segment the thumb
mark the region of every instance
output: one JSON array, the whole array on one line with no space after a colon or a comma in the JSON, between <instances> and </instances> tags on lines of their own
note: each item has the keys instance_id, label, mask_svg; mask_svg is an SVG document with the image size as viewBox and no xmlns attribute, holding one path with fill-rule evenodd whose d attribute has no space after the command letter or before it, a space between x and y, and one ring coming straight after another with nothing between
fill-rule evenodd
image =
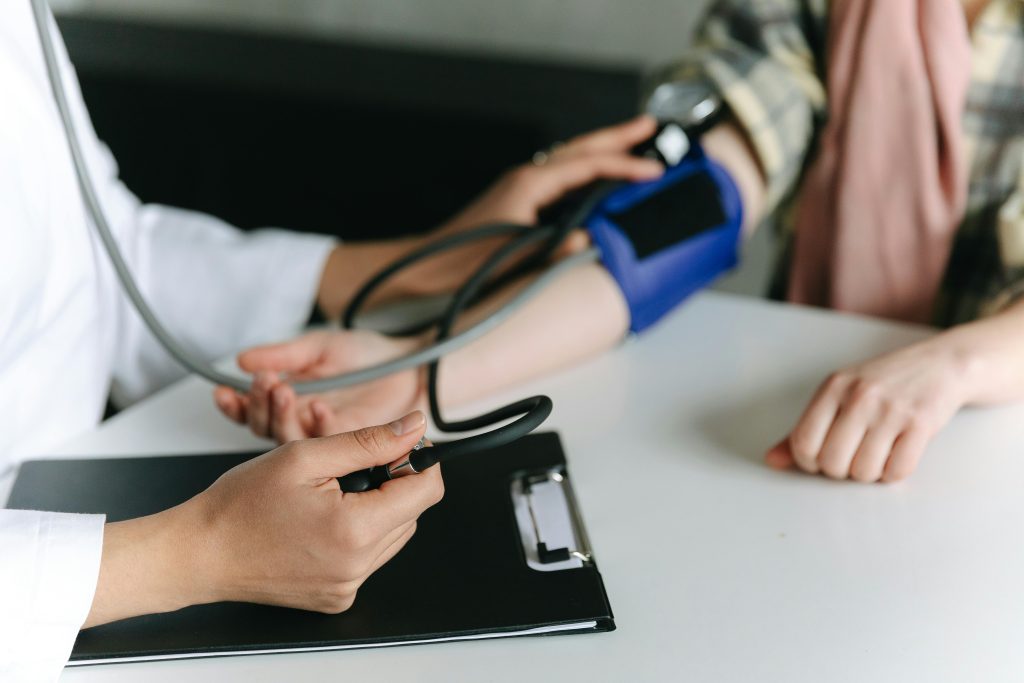
<instances>
[{"instance_id":1,"label":"thumb","mask_svg":"<svg viewBox=\"0 0 1024 683\"><path fill-rule=\"evenodd\" d=\"M286 342L256 347L240 353L237 359L238 364L245 372L270 371L292 373L302 371L320 360L327 345L327 336L321 332L314 332Z\"/></svg>"},{"instance_id":2,"label":"thumb","mask_svg":"<svg viewBox=\"0 0 1024 683\"><path fill-rule=\"evenodd\" d=\"M789 445L788 436L767 451L764 458L767 465L772 468L781 470L791 468L796 464Z\"/></svg>"},{"instance_id":3,"label":"thumb","mask_svg":"<svg viewBox=\"0 0 1024 683\"><path fill-rule=\"evenodd\" d=\"M316 477L340 477L355 471L390 463L409 452L424 435L426 424L424 413L415 411L387 425L377 426L317 439L317 455L314 459L316 471L311 474Z\"/></svg>"}]
</instances>

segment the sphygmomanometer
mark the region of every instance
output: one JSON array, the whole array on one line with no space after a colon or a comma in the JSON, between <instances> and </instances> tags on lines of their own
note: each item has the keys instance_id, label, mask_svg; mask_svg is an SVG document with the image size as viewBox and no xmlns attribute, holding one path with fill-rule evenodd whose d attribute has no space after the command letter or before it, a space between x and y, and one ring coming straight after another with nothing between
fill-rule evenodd
<instances>
[{"instance_id":1,"label":"sphygmomanometer","mask_svg":"<svg viewBox=\"0 0 1024 683\"><path fill-rule=\"evenodd\" d=\"M559 276L580 264L600 260L619 285L629 306L632 331L638 332L650 326L687 296L735 263L742 215L738 193L727 172L704 154L694 138L715 122L718 111L706 97L691 107L689 119L680 114L680 88L669 98L676 111L655 137L636 153L659 156L666 164L667 172L658 180L635 184L601 182L585 189L546 213L541 225L495 224L441 238L389 265L364 285L342 317L348 327L375 288L402 269L438 253L484 239L506 237L505 242L460 286L436 322L436 343L407 356L342 375L292 384L298 393L322 392L366 382L399 371L428 364L428 395L434 424L442 431L457 432L482 429L510 419L508 423L481 434L415 450L397 462L339 478L343 491L359 491L377 487L389 478L415 472L460 455L506 444L536 429L549 415L553 405L547 396L534 396L468 420L446 421L441 414L438 397L438 363L443 356L494 329ZM88 215L126 293L149 330L170 355L189 370L213 382L248 392L251 381L216 369L173 337L155 316L139 290L109 226L90 177L67 100L49 26L50 16L45 0L30 0L43 50L44 61ZM537 276L491 316L457 333L452 333L459 314L492 285L500 271L504 279L531 271ZM553 263L551 257L570 231L581 226L587 229L595 246ZM509 274L508 263L517 262Z\"/></svg>"}]
</instances>

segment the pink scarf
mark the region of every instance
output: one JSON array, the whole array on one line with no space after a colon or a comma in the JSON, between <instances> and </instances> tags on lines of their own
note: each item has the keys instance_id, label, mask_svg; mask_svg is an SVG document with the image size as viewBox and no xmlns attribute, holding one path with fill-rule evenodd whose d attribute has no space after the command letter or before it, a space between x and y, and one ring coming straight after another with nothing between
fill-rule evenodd
<instances>
[{"instance_id":1,"label":"pink scarf","mask_svg":"<svg viewBox=\"0 0 1024 683\"><path fill-rule=\"evenodd\" d=\"M788 296L791 301L901 320L928 322L949 256L953 235L964 213L968 167L960 124L970 77L970 41L961 0L834 0L831 9L827 73L828 120L822 135L819 152L802 183L796 226L796 240Z\"/></svg>"}]
</instances>

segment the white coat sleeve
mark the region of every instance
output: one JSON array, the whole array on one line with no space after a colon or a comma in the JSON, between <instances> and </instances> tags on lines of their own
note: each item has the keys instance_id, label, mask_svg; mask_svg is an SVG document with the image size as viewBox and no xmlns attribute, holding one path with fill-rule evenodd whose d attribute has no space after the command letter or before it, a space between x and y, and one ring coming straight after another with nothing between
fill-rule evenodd
<instances>
[{"instance_id":1,"label":"white coat sleeve","mask_svg":"<svg viewBox=\"0 0 1024 683\"><path fill-rule=\"evenodd\" d=\"M104 516L0 509L0 661L0 681L56 681L69 656L79 630L88 615L95 592L102 551Z\"/></svg>"},{"instance_id":2,"label":"white coat sleeve","mask_svg":"<svg viewBox=\"0 0 1024 683\"><path fill-rule=\"evenodd\" d=\"M58 47L68 97L99 197L126 259L142 291L159 319L180 341L209 360L226 357L248 346L284 339L297 333L310 316L327 256L336 243L333 238L276 230L264 230L246 234L207 214L142 203L119 181L117 165L106 147L97 139L83 102L75 73L59 40ZM116 402L123 404L136 400L186 374L157 343L124 295L118 292L120 310L112 390Z\"/></svg>"}]
</instances>

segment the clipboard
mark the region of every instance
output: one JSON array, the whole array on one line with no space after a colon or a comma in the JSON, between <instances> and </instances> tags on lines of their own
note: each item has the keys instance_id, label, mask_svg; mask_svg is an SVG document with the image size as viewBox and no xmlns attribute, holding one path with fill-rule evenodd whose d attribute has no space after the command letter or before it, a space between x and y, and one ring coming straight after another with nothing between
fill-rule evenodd
<instances>
[{"instance_id":1,"label":"clipboard","mask_svg":"<svg viewBox=\"0 0 1024 683\"><path fill-rule=\"evenodd\" d=\"M422 515L415 535L400 553L365 582L353 607L339 616L241 603L202 604L171 613L137 617L81 631L68 664L73 665L300 651L321 651L502 637L607 632L615 629L614 619L571 483L558 435L545 433L444 465L445 499ZM21 467L7 507L107 514L109 522L150 514L182 502L207 487L224 471L260 453L97 459L44 460L25 462Z\"/></svg>"}]
</instances>

